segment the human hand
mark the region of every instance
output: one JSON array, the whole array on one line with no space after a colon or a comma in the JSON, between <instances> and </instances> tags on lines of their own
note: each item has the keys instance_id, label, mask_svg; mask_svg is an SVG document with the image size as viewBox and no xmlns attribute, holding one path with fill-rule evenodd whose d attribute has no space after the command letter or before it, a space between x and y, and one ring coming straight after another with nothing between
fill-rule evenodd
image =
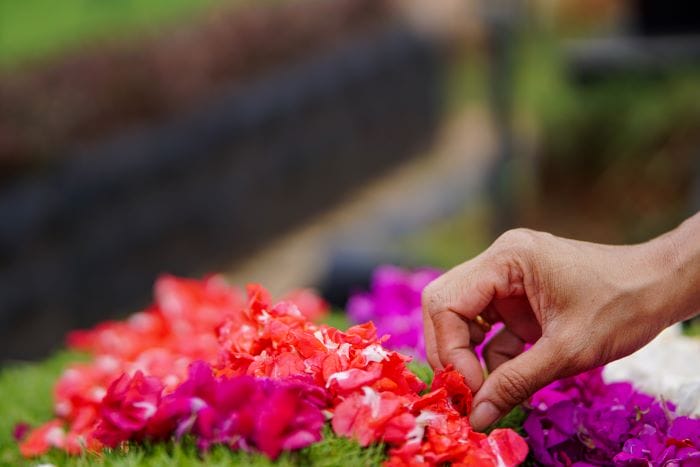
<instances>
[{"instance_id":1,"label":"human hand","mask_svg":"<svg viewBox=\"0 0 700 467\"><path fill-rule=\"evenodd\" d=\"M452 269L427 286L422 296L427 356L430 363L436 369L451 364L464 375L475 395L471 422L475 429L482 430L552 381L590 369L627 355L640 348L667 326L686 317L691 303L697 304L698 270L689 277L688 258L680 256L676 237L670 234L644 244L628 246L609 246L560 238L546 233L519 229L507 232L479 256ZM490 374L485 380L483 370L472 348L484 341L484 331L473 320L479 315L489 323L504 322L504 328L489 341L484 352L484 359ZM535 343L528 351L523 352L526 343Z\"/></svg>"}]
</instances>

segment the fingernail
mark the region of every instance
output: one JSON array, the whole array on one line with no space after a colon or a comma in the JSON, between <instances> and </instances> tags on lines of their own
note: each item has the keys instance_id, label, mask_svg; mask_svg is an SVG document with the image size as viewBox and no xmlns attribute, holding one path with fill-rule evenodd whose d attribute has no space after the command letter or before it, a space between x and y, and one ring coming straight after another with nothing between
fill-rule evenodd
<instances>
[{"instance_id":1,"label":"fingernail","mask_svg":"<svg viewBox=\"0 0 700 467\"><path fill-rule=\"evenodd\" d=\"M487 401L485 401L478 404L474 409L470 417L470 422L475 431L482 431L497 420L500 416L500 412L494 404Z\"/></svg>"}]
</instances>

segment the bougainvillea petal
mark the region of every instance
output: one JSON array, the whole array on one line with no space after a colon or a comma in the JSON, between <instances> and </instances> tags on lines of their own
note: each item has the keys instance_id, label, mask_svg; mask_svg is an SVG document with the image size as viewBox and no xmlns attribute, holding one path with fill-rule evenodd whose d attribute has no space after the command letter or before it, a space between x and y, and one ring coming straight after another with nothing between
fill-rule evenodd
<instances>
[{"instance_id":1,"label":"bougainvillea petal","mask_svg":"<svg viewBox=\"0 0 700 467\"><path fill-rule=\"evenodd\" d=\"M498 465L516 465L524 460L528 453L528 446L524 439L511 430L505 429L495 429L488 435L488 444L494 454L499 460Z\"/></svg>"},{"instance_id":2,"label":"bougainvillea petal","mask_svg":"<svg viewBox=\"0 0 700 467\"><path fill-rule=\"evenodd\" d=\"M107 446L115 447L124 441L128 440L146 428L148 422L156 413L160 403L163 386L157 378L144 376L141 371L137 371L132 378L125 374L112 383L102 401L99 412L100 420L94 433L95 438Z\"/></svg>"},{"instance_id":3,"label":"bougainvillea petal","mask_svg":"<svg viewBox=\"0 0 700 467\"><path fill-rule=\"evenodd\" d=\"M61 420L52 420L31 431L20 444L19 448L22 455L26 457L35 457L46 453L52 448L56 448L63 449L65 441L65 431Z\"/></svg>"},{"instance_id":4,"label":"bougainvillea petal","mask_svg":"<svg viewBox=\"0 0 700 467\"><path fill-rule=\"evenodd\" d=\"M700 434L693 437L692 433L700 432L700 421L676 416L673 405L653 398L634 389L631 384L623 382L607 384L602 379L601 370L597 369L577 376L556 382L536 393L532 402L532 408L524 424L533 455L538 462L549 465L578 465L582 463L628 465L684 465L679 459L692 459L696 452L700 455Z\"/></svg>"},{"instance_id":5,"label":"bougainvillea petal","mask_svg":"<svg viewBox=\"0 0 700 467\"><path fill-rule=\"evenodd\" d=\"M441 388L445 389L455 410L461 415L468 416L472 405L472 391L467 385L462 375L455 371L450 364L442 370L436 372L431 389L436 390Z\"/></svg>"}]
</instances>

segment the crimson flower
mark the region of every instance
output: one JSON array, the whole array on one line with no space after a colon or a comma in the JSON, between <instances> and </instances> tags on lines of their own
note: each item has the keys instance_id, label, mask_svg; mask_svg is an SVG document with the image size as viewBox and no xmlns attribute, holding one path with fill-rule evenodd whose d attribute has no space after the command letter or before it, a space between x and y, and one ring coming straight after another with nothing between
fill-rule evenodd
<instances>
[{"instance_id":1,"label":"crimson flower","mask_svg":"<svg viewBox=\"0 0 700 467\"><path fill-rule=\"evenodd\" d=\"M194 435L200 449L206 449L215 444L224 444L236 449L261 451L274 460L282 450L299 449L321 439L321 431L325 420L322 410L327 404L327 397L323 389L309 383L308 379L296 378L276 380L246 376L224 377L215 377L210 366L204 362L196 362L191 365L188 378L171 394L164 397L158 411L148 425L148 434L155 438L180 437L186 434Z\"/></svg>"},{"instance_id":2,"label":"crimson flower","mask_svg":"<svg viewBox=\"0 0 700 467\"><path fill-rule=\"evenodd\" d=\"M100 421L93 435L106 446L114 447L127 440L134 438L140 438L149 421L155 414L160 403L163 386L157 378L144 376L141 371L137 371L132 378L125 373L111 384L99 407Z\"/></svg>"}]
</instances>

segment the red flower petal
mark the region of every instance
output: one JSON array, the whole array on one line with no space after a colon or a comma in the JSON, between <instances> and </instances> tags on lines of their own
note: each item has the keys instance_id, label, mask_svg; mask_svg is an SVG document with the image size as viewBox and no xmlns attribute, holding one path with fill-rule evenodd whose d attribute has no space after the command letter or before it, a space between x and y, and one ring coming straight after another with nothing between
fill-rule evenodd
<instances>
[{"instance_id":1,"label":"red flower petal","mask_svg":"<svg viewBox=\"0 0 700 467\"><path fill-rule=\"evenodd\" d=\"M528 446L524 439L512 430L508 429L495 429L489 434L488 441L489 446L496 457L502 461L502 464L509 465L517 465L524 461L528 453Z\"/></svg>"},{"instance_id":2,"label":"red flower petal","mask_svg":"<svg viewBox=\"0 0 700 467\"><path fill-rule=\"evenodd\" d=\"M445 369L436 372L431 388L433 390L445 388L453 406L461 416L468 416L471 410L472 400L472 393L470 389L466 384L462 375L453 369L449 364Z\"/></svg>"},{"instance_id":3,"label":"red flower petal","mask_svg":"<svg viewBox=\"0 0 700 467\"><path fill-rule=\"evenodd\" d=\"M362 369L352 368L348 370L331 374L327 380L327 386L338 392L345 393L370 385L381 377L382 366L374 364L369 366L366 370Z\"/></svg>"},{"instance_id":4,"label":"red flower petal","mask_svg":"<svg viewBox=\"0 0 700 467\"><path fill-rule=\"evenodd\" d=\"M63 448L65 441L65 431L61 420L55 419L44 424L30 432L19 447L21 454L25 457L32 457L41 455L46 453L52 448Z\"/></svg>"}]
</instances>

